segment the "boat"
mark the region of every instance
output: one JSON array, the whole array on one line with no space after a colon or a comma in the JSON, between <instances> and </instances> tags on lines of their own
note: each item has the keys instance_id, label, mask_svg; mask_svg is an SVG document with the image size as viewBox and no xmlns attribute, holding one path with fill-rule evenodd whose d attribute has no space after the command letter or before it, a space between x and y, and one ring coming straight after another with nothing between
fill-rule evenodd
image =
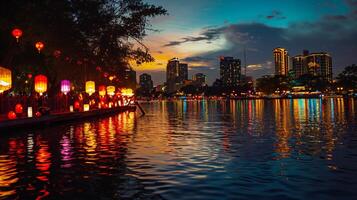
<instances>
[{"instance_id":1,"label":"boat","mask_svg":"<svg viewBox=\"0 0 357 200\"><path fill-rule=\"evenodd\" d=\"M48 115L40 116L42 117L19 118L11 120L10 119L2 120L0 123L0 130L6 130L39 127L45 126L52 125L56 123L60 123L71 122L96 117L101 117L115 114L128 111L131 112L136 112L136 105L130 105L128 106L123 106L112 108L100 109L96 109L88 111L71 112L59 113L53 113Z\"/></svg>"}]
</instances>

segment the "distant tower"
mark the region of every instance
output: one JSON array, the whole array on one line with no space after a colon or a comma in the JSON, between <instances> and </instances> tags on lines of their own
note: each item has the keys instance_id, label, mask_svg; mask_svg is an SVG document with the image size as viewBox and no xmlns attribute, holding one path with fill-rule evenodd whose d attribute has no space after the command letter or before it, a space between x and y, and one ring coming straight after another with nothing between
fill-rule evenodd
<instances>
[{"instance_id":1,"label":"distant tower","mask_svg":"<svg viewBox=\"0 0 357 200\"><path fill-rule=\"evenodd\" d=\"M295 74L295 77L298 78L302 75L306 74L310 74L315 76L319 76L328 81L332 81L332 59L331 55L325 52L313 53L309 53L309 51L305 50L304 50L302 55L293 56L292 61L293 70Z\"/></svg>"},{"instance_id":2,"label":"distant tower","mask_svg":"<svg viewBox=\"0 0 357 200\"><path fill-rule=\"evenodd\" d=\"M169 59L167 66L166 77L167 89L169 93L174 92L181 88L181 86L183 86L184 81L188 79L188 64L182 63L180 63L178 58L174 58L170 60Z\"/></svg>"},{"instance_id":3,"label":"distant tower","mask_svg":"<svg viewBox=\"0 0 357 200\"><path fill-rule=\"evenodd\" d=\"M238 86L241 76L241 60L239 59L235 59L232 57L221 57L220 60L220 77L222 82L224 86L232 87Z\"/></svg>"},{"instance_id":4,"label":"distant tower","mask_svg":"<svg viewBox=\"0 0 357 200\"><path fill-rule=\"evenodd\" d=\"M275 65L275 75L279 75L286 76L288 75L289 65L289 59L288 52L286 49L278 47L273 50Z\"/></svg>"},{"instance_id":5,"label":"distant tower","mask_svg":"<svg viewBox=\"0 0 357 200\"><path fill-rule=\"evenodd\" d=\"M145 73L139 76L140 81L139 84L142 89L143 90L147 92L150 92L153 88L153 82L151 76L148 74Z\"/></svg>"}]
</instances>

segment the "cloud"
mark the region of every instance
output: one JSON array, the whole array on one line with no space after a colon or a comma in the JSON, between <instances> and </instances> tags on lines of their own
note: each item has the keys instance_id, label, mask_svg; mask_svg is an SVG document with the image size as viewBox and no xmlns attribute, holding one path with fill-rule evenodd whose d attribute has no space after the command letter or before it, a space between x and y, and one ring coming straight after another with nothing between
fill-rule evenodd
<instances>
[{"instance_id":1,"label":"cloud","mask_svg":"<svg viewBox=\"0 0 357 200\"><path fill-rule=\"evenodd\" d=\"M272 20L274 19L279 20L286 19L285 15L284 17L282 13L283 12L281 12L277 10L273 10L272 13L264 17L267 18L265 19Z\"/></svg>"},{"instance_id":2,"label":"cloud","mask_svg":"<svg viewBox=\"0 0 357 200\"><path fill-rule=\"evenodd\" d=\"M243 48L246 47L247 54L248 74L257 77L267 74L272 74L274 71L272 49L279 46L287 48L291 57L301 53L303 49L307 49L313 52L319 52L323 51L328 52L332 55L335 74L341 71L343 67L357 62L357 58L351 53L357 51L357 17L356 13L357 7L357 1L348 0L347 3L351 7L350 12L344 15L326 15L315 21L292 23L285 28L268 26L262 23L241 23L224 25L220 27L214 27L203 29L199 37L185 37L179 42L176 41L175 45L183 45L187 42L209 41L214 43L219 38L224 38L226 42L225 48L201 53L194 56L185 58L185 62L205 62L207 66L215 67L218 71L219 62L217 58L220 56L231 56L243 59ZM279 15L279 13L274 14Z\"/></svg>"}]
</instances>

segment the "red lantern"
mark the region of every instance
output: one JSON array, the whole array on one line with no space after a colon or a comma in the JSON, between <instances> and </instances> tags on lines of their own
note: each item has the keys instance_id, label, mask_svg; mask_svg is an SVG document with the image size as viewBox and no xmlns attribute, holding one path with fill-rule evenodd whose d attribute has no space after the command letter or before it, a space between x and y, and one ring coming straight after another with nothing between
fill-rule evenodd
<instances>
[{"instance_id":1,"label":"red lantern","mask_svg":"<svg viewBox=\"0 0 357 200\"><path fill-rule=\"evenodd\" d=\"M21 29L19 29L15 28L16 29L13 29L12 34L16 39L18 43L18 39L22 36L23 33Z\"/></svg>"},{"instance_id":2,"label":"red lantern","mask_svg":"<svg viewBox=\"0 0 357 200\"><path fill-rule=\"evenodd\" d=\"M9 120L10 119L11 120L16 119L16 113L13 111L9 111L7 116Z\"/></svg>"},{"instance_id":3,"label":"red lantern","mask_svg":"<svg viewBox=\"0 0 357 200\"><path fill-rule=\"evenodd\" d=\"M36 118L37 117L41 117L42 114L38 111L35 113Z\"/></svg>"},{"instance_id":4,"label":"red lantern","mask_svg":"<svg viewBox=\"0 0 357 200\"><path fill-rule=\"evenodd\" d=\"M32 74L28 74L27 76L29 80L30 79L32 78Z\"/></svg>"},{"instance_id":5,"label":"red lantern","mask_svg":"<svg viewBox=\"0 0 357 200\"><path fill-rule=\"evenodd\" d=\"M43 43L39 41L39 42L36 43L35 46L38 50L40 54L40 51L44 48L44 44Z\"/></svg>"},{"instance_id":6,"label":"red lantern","mask_svg":"<svg viewBox=\"0 0 357 200\"><path fill-rule=\"evenodd\" d=\"M80 108L80 103L77 101L75 101L74 104L74 108L77 110L81 109Z\"/></svg>"},{"instance_id":7,"label":"red lantern","mask_svg":"<svg viewBox=\"0 0 357 200\"><path fill-rule=\"evenodd\" d=\"M15 108L15 112L16 114L20 114L23 113L23 106L20 104L16 104Z\"/></svg>"},{"instance_id":8,"label":"red lantern","mask_svg":"<svg viewBox=\"0 0 357 200\"><path fill-rule=\"evenodd\" d=\"M61 55L61 51L59 50L55 50L53 54L53 55L55 58L59 58Z\"/></svg>"},{"instance_id":9,"label":"red lantern","mask_svg":"<svg viewBox=\"0 0 357 200\"><path fill-rule=\"evenodd\" d=\"M38 75L36 76L35 77L35 91L37 92L41 95L45 92L47 91L47 83L48 81L46 76L42 75Z\"/></svg>"}]
</instances>

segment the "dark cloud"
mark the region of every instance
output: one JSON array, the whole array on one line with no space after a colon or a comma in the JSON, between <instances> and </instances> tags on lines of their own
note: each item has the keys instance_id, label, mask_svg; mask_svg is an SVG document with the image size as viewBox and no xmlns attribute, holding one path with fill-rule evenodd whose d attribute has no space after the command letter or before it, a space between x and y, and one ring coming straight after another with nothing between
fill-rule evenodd
<instances>
[{"instance_id":1,"label":"dark cloud","mask_svg":"<svg viewBox=\"0 0 357 200\"><path fill-rule=\"evenodd\" d=\"M193 42L204 41L210 42L210 41L218 39L220 35L220 30L216 28L208 27L206 28L204 28L202 32L197 36L196 37L192 36L185 37L180 40L176 41L172 41L164 45L164 47L181 45L181 44L189 42Z\"/></svg>"},{"instance_id":2,"label":"dark cloud","mask_svg":"<svg viewBox=\"0 0 357 200\"><path fill-rule=\"evenodd\" d=\"M283 12L281 12L277 10L273 10L271 14L266 16L265 17L265 18L270 20L275 19L280 20L282 19L286 19L285 15L284 17L282 13Z\"/></svg>"},{"instance_id":3,"label":"dark cloud","mask_svg":"<svg viewBox=\"0 0 357 200\"><path fill-rule=\"evenodd\" d=\"M182 60L182 61L187 62L207 62L211 61L216 60L215 58L211 58L196 56L192 56L194 57L187 57L183 59Z\"/></svg>"},{"instance_id":4,"label":"dark cloud","mask_svg":"<svg viewBox=\"0 0 357 200\"><path fill-rule=\"evenodd\" d=\"M202 54L191 57L185 58L185 62L207 62L209 67L216 67L216 72L214 73L206 68L202 68L202 72L208 74L211 81L218 77L219 63L218 56L231 56L239 58L243 58L243 50L245 46L247 50L247 64L257 66L254 70L248 70L249 75L257 77L267 74L273 73L274 69L272 66L272 49L279 46L287 48L291 56L301 54L303 49L307 49L313 52L319 52L323 51L328 52L332 55L335 75L341 71L344 67L353 63L357 63L357 56L355 55L357 51L357 26L356 15L353 14L355 10L351 10L351 12L345 15L331 15L322 17L320 20L313 22L303 22L291 24L286 28L278 28L259 23L233 24L204 30L202 33L205 36L189 40L194 41L208 40L212 41L223 36L227 42L227 48L222 50Z\"/></svg>"}]
</instances>

